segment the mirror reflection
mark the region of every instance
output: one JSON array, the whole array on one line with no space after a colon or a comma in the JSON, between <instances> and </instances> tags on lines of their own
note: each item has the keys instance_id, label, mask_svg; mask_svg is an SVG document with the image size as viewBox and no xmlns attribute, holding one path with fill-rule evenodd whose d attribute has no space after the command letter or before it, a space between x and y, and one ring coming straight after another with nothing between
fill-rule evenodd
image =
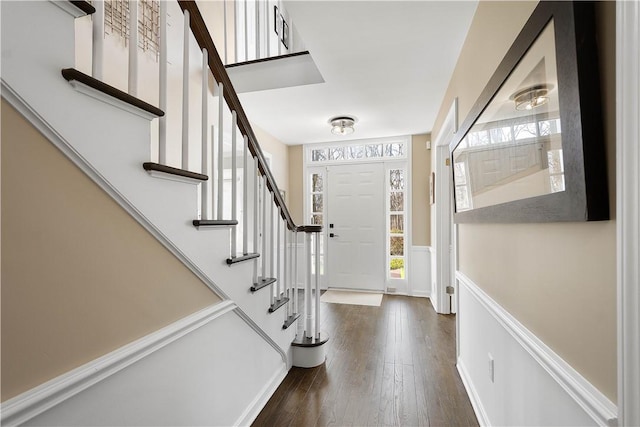
<instances>
[{"instance_id":1,"label":"mirror reflection","mask_svg":"<svg viewBox=\"0 0 640 427\"><path fill-rule=\"evenodd\" d=\"M565 187L559 108L554 26L552 19L535 41L466 135L453 152L453 165L456 207L457 212L563 191Z\"/></svg>"}]
</instances>

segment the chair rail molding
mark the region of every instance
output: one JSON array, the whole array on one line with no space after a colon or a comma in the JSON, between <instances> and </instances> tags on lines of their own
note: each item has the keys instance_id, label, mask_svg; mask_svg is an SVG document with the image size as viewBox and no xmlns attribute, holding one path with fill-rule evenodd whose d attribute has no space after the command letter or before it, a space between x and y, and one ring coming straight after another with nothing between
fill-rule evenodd
<instances>
[{"instance_id":1,"label":"chair rail molding","mask_svg":"<svg viewBox=\"0 0 640 427\"><path fill-rule=\"evenodd\" d=\"M616 2L616 59L617 141L616 178L617 246L618 332L618 408L620 425L640 425L640 344L640 266L640 174L638 167L640 163L640 151L638 144L640 137L640 63L640 2Z\"/></svg>"}]
</instances>

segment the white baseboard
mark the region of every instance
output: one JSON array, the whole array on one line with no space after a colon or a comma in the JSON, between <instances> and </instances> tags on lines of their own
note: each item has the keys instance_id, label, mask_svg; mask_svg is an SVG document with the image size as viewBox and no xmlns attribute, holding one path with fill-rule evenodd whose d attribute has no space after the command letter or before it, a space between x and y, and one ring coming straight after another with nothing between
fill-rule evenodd
<instances>
[{"instance_id":1,"label":"white baseboard","mask_svg":"<svg viewBox=\"0 0 640 427\"><path fill-rule=\"evenodd\" d=\"M463 273L457 271L456 276L460 284L460 354L458 364L469 395L475 401L474 405L478 418L488 423L489 419L498 424L518 424L525 421L517 419L510 419L504 408L510 406L510 399L518 399L520 413L529 423L548 424L567 424L613 426L617 424L617 407L594 386L488 295ZM487 351L491 353L496 362L495 373L495 382L488 379L486 364Z\"/></svg>"},{"instance_id":2,"label":"white baseboard","mask_svg":"<svg viewBox=\"0 0 640 427\"><path fill-rule=\"evenodd\" d=\"M275 372L270 381L265 386L234 424L238 426L247 426L252 424L286 376L288 372L286 366L283 365L281 369Z\"/></svg>"},{"instance_id":3,"label":"white baseboard","mask_svg":"<svg viewBox=\"0 0 640 427\"><path fill-rule=\"evenodd\" d=\"M456 366L464 386L466 390L479 423L480 426L490 426L491 424L488 418L479 395L475 388L473 383L470 378L462 360L458 359Z\"/></svg>"}]
</instances>

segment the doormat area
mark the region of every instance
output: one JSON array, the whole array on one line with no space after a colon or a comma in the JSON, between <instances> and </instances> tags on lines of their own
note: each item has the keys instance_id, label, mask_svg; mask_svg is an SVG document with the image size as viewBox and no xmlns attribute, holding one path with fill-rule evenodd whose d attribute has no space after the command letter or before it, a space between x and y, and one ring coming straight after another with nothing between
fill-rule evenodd
<instances>
[{"instance_id":1,"label":"doormat area","mask_svg":"<svg viewBox=\"0 0 640 427\"><path fill-rule=\"evenodd\" d=\"M372 306L380 306L383 297L382 293L361 292L330 289L321 295L321 302L329 303Z\"/></svg>"}]
</instances>

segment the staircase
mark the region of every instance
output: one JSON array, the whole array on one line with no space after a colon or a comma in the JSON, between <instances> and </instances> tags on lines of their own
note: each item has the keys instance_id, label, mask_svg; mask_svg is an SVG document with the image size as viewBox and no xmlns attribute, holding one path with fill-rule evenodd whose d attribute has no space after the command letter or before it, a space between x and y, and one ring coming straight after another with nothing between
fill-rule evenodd
<instances>
[{"instance_id":1,"label":"staircase","mask_svg":"<svg viewBox=\"0 0 640 427\"><path fill-rule=\"evenodd\" d=\"M311 368L324 362L325 335L320 333L320 293L317 279L319 244L320 225L295 225L197 6L194 1L160 2L160 45L157 93L149 95L142 83L151 77L141 72L136 13L130 23L127 91L121 90L105 70L115 59L107 57L103 39L93 36L91 73L76 68L75 20L96 13L92 20L94 34L104 34L104 3L99 1L39 1L35 2L2 2L2 97L27 118L44 135L201 280L214 293L224 301L217 309L221 316L231 309L254 334L246 340L257 353L248 358L271 379L258 381L258 394L241 412L193 419L191 423L250 423L292 365ZM142 415L119 421L102 418L103 404L82 405L83 419L73 408L74 400L82 399L86 390L98 390L115 376L116 369L94 380L57 378L2 403L2 424L43 423L81 423L156 424L160 421L138 401L133 403ZM172 79L175 70L167 69L173 45L183 45L182 64L170 64L182 70L182 82ZM136 349L121 349L122 373L138 362L129 355L151 347L139 342ZM178 13L182 13L184 40L172 40L167 21L169 15L175 31ZM233 401L234 395L224 396L227 384L209 384L220 402ZM193 74L202 81L194 103ZM233 330L219 346L233 347ZM116 398L104 389L100 402ZM172 98L176 83L181 87L180 99ZM237 383L248 382L240 371L235 373ZM300 304L299 287L304 286L304 304ZM86 373L96 367L92 365L77 368ZM130 2L132 12L138 10L138 1ZM247 357L246 351L237 348L238 357ZM194 57L202 66L194 71ZM169 423L187 423L183 417ZM274 363L271 354L278 354L280 360Z\"/></svg>"}]
</instances>

